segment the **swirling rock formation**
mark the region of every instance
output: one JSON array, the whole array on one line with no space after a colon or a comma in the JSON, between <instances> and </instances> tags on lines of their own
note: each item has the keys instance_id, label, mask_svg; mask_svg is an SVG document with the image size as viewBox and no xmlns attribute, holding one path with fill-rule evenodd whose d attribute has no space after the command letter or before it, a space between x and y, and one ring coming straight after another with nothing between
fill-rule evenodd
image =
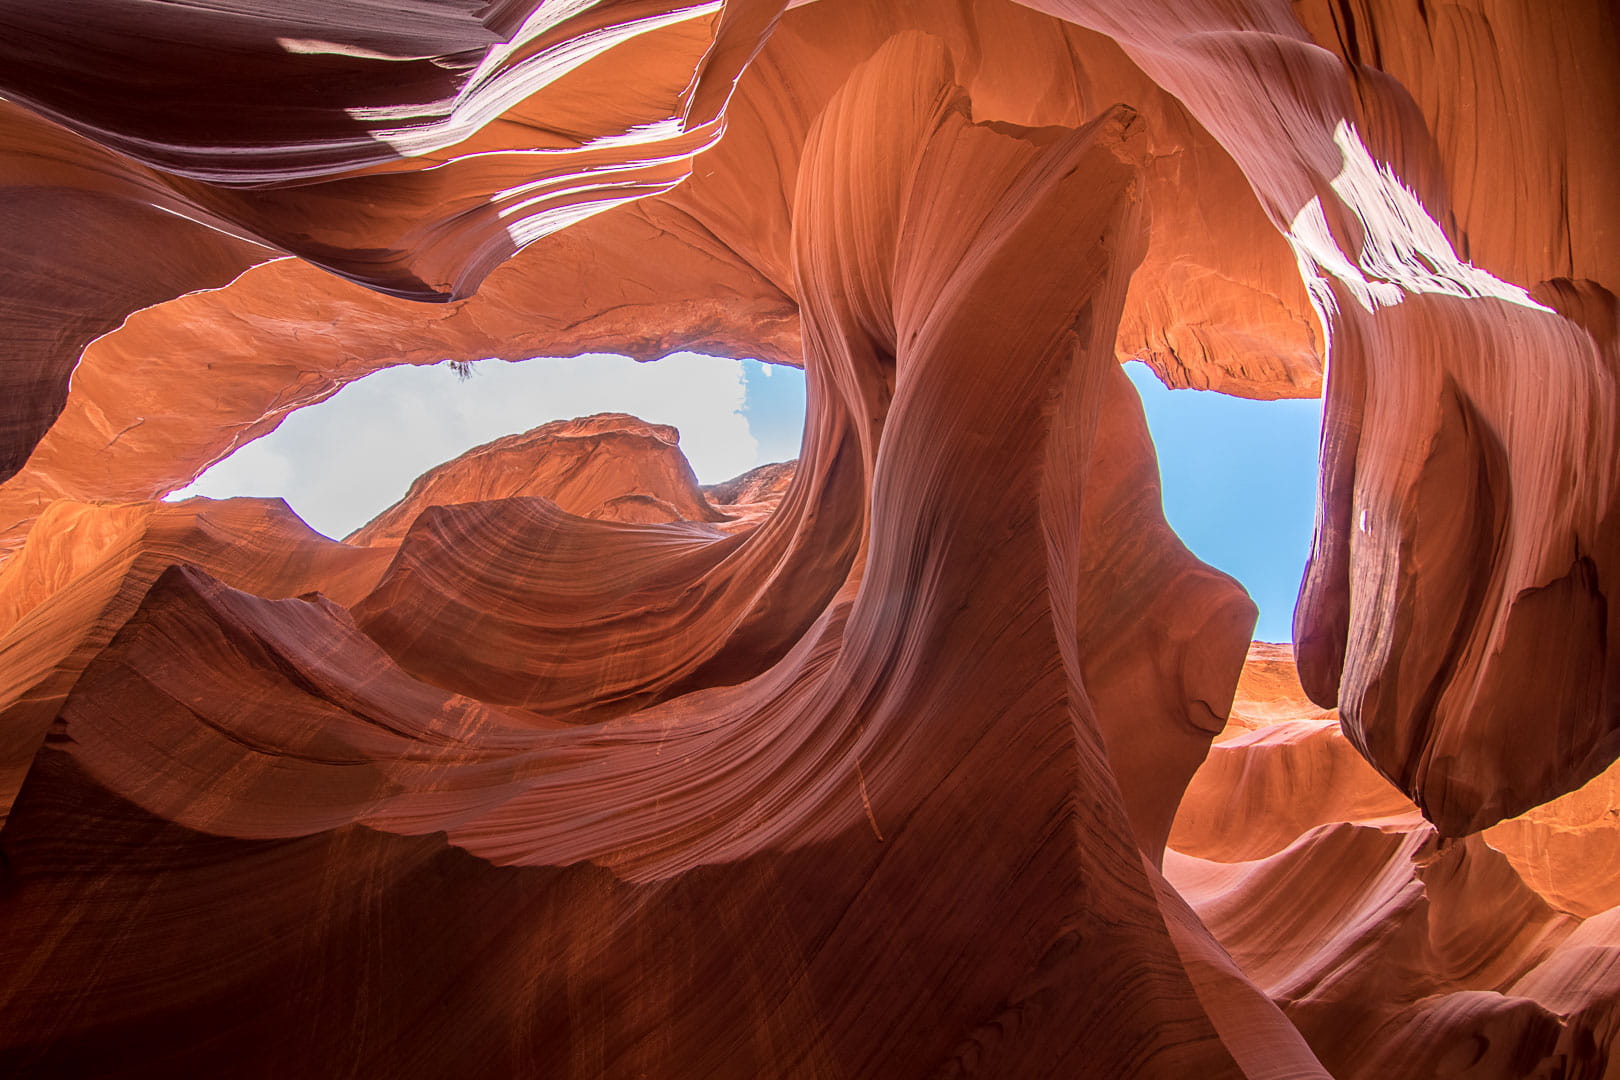
<instances>
[{"instance_id":1,"label":"swirling rock formation","mask_svg":"<svg viewBox=\"0 0 1620 1080\"><path fill-rule=\"evenodd\" d=\"M1302 706L1285 648L1255 644L1240 682L1232 720L1189 787L1170 836L1166 875L1249 976L1277 1001L1335 1077L1528 1076L1602 1075L1599 1065L1620 1021L1620 938L1614 934L1612 849L1620 839L1620 813L1591 814L1591 805L1615 806L1609 773L1559 801L1459 841L1444 841L1406 798L1358 756L1331 714Z\"/></svg>"},{"instance_id":2,"label":"swirling rock formation","mask_svg":"<svg viewBox=\"0 0 1620 1080\"><path fill-rule=\"evenodd\" d=\"M70 23L48 5L0 4L0 313L7 325L0 422L0 1070L17 1075L1062 1077L1606 1076L1620 1026L1612 763L1620 749L1620 628L1606 598L1620 570L1614 130L1620 118L1616 13L1597 0L1532 12L1498 0L1183 0L601 2L84 0ZM613 350L650 360L686 347L804 366L810 399L801 459L700 491L667 430L622 416L553 423L446 463L347 543L321 538L275 501L153 501L340 386L388 365ZM1162 520L1153 448L1120 360L1134 357L1174 384L1261 397L1326 393L1317 535L1295 622L1299 653L1246 648L1255 609L1234 581L1194 560Z\"/></svg>"}]
</instances>

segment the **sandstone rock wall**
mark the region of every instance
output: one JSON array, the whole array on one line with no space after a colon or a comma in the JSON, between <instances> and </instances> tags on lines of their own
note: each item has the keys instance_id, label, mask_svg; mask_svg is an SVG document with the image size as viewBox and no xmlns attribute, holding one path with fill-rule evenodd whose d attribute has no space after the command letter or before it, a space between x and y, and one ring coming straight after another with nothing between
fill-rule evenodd
<instances>
[{"instance_id":1,"label":"sandstone rock wall","mask_svg":"<svg viewBox=\"0 0 1620 1080\"><path fill-rule=\"evenodd\" d=\"M1604 1077L1617 1033L1613 762L1620 747L1616 408L1617 16L1599 0L1534 9L1504 0L1248 0L617 3L84 0L70 22L48 5L0 5L0 318L0 797L0 1066L12 1075L705 1076ZM580 419L490 444L438 469L348 543L320 538L274 501L153 502L300 408L386 365L614 350L648 361L683 347L804 366L810 402L799 462L700 492L666 431L627 417ZM1255 609L1236 582L1194 560L1162 521L1153 448L1120 361L1136 356L1171 383L1253 396L1326 395L1316 535L1296 617L1297 654L1248 647Z\"/></svg>"}]
</instances>

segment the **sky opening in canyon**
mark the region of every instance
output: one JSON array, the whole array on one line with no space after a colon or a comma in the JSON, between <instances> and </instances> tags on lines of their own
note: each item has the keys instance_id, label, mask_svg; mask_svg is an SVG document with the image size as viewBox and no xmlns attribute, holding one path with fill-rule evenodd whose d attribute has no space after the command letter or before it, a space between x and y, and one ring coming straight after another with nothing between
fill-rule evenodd
<instances>
[{"instance_id":1,"label":"sky opening in canyon","mask_svg":"<svg viewBox=\"0 0 1620 1080\"><path fill-rule=\"evenodd\" d=\"M393 367L355 382L325 401L294 413L273 433L246 446L170 497L281 496L316 530L342 538L402 496L417 475L482 443L552 421L611 410L678 427L682 446L701 483L719 483L758 465L798 457L805 406L804 375L796 369L683 352L648 365L615 355L477 362L464 380L446 365ZM1240 579L1260 608L1256 639L1290 641L1293 603L1310 542L1320 408L1318 400L1259 402L1208 392L1167 390L1142 363L1125 367L1141 395L1159 456L1166 518L1196 556Z\"/></svg>"},{"instance_id":2,"label":"sky opening in canyon","mask_svg":"<svg viewBox=\"0 0 1620 1080\"><path fill-rule=\"evenodd\" d=\"M755 362L680 352L650 365L608 354L566 358L534 358L516 364L492 359L475 363L464 380L447 365L391 367L350 384L326 400L293 413L274 432L247 445L168 498L254 496L282 497L313 529L341 539L404 495L412 481L425 471L489 441L552 421L605 412L623 412L680 429L682 448L701 483L719 483L763 463L796 458L802 437L804 392L802 371Z\"/></svg>"},{"instance_id":3,"label":"sky opening in canyon","mask_svg":"<svg viewBox=\"0 0 1620 1080\"><path fill-rule=\"evenodd\" d=\"M1257 401L1211 392L1167 389L1145 364L1134 362L1124 368L1142 396L1147 422L1158 454L1165 518L1195 556L1240 580L1260 609L1254 639L1275 642L1292 641L1292 614L1312 535L1321 399Z\"/></svg>"}]
</instances>

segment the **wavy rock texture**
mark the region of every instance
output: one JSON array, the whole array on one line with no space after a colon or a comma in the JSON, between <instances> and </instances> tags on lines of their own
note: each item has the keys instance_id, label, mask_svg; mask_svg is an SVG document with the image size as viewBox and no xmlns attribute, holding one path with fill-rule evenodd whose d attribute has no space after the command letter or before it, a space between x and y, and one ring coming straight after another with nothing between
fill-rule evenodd
<instances>
[{"instance_id":1,"label":"wavy rock texture","mask_svg":"<svg viewBox=\"0 0 1620 1080\"><path fill-rule=\"evenodd\" d=\"M692 156L718 138L733 79L776 13L767 5L545 4L513 0L491 3L358 1L333 5L300 4L271 11L249 2L173 8L150 0L105 0L78 12L90 30L71 28L49 10L10 9L3 60L5 96L121 155L119 175L99 182L143 189L155 205L287 251L354 280L415 300L464 295L522 244L617 203L671 188L688 174Z\"/></svg>"},{"instance_id":2,"label":"wavy rock texture","mask_svg":"<svg viewBox=\"0 0 1620 1080\"><path fill-rule=\"evenodd\" d=\"M360 1072L444 1072L479 1046L494 1071L612 1072L910 1074L956 1061L1006 1075L1039 1069L1236 1074L1240 1031L1274 1029L1284 1059L1311 1060L1274 1009L1238 1027L1200 998L1176 944L1135 838L1170 811L1164 786L1120 791L1082 666L1097 629L1077 618L1207 589L1225 636L1190 642L1160 691L1167 734L1186 722L1187 700L1225 697L1253 610L1232 582L1199 567L1164 528L1112 573L1100 572L1102 522L1157 511L1152 491L1129 482L1152 458L1111 347L1130 272L1146 244L1121 117L1061 133L974 123L940 42L914 34L891 41L828 106L806 149L794 237L816 403L799 475L774 516L748 535L575 518L532 496L430 510L417 518L378 584L348 612L328 598L261 599L195 567L168 570L74 683L6 825L15 886L5 912L13 952L5 1038L14 1065L101 1071L129 1058L129 1032L170 1068L196 1067L211 1052L184 1039L254 997L264 1005L230 1037L266 1069L329 1069L332 1045L275 1033L323 1025L375 1034L337 1052ZM411 979L333 979L325 992L289 992L361 923L380 918L416 941L435 899L424 870L468 903L489 888L504 916L454 919L432 947L465 993L430 1024L394 997ZM97 910L148 926L132 936L85 923L61 938L75 867L159 847L182 860L111 877L148 897L137 913L115 898ZM242 860L245 879L278 879L185 950L163 947L162 924L230 875L175 871L197 858ZM965 829L986 837L967 894L958 875L923 872ZM110 961L68 1008L52 988L82 947ZM290 942L281 921L313 899L304 889L330 890L338 908ZM58 814L87 800L138 830L68 827ZM608 1008L616 967L632 957L645 986L628 1008ZM536 933L494 965L477 962L514 917ZM875 159L851 161L837 149L871 124L886 130ZM1035 436L986 452L988 436L1008 423ZM1005 273L1034 252L1047 253L1040 281ZM978 360L995 343L1029 360L1005 369ZM749 987L788 989L783 1007L761 1012ZM991 640L963 632L978 610L1005 628ZM873 942L898 941L888 973L871 965ZM423 960L383 943L385 966ZM996 180L953 168L965 151ZM135 840L160 820L169 838ZM576 1005L600 1019L573 1026Z\"/></svg>"},{"instance_id":3,"label":"wavy rock texture","mask_svg":"<svg viewBox=\"0 0 1620 1080\"><path fill-rule=\"evenodd\" d=\"M723 511L729 520L719 526L725 531L738 531L756 526L775 511L787 493L797 472L798 461L765 464L717 485L706 486L701 489L709 502Z\"/></svg>"},{"instance_id":4,"label":"wavy rock texture","mask_svg":"<svg viewBox=\"0 0 1620 1080\"><path fill-rule=\"evenodd\" d=\"M8 239L0 253L0 312L7 328L0 354L0 477L9 478L23 467L32 448L45 436L68 398L69 377L84 350L97 337L117 328L128 313L192 290L223 285L251 265L271 257L273 253L164 213L132 192L104 186L105 172L120 168L117 158L7 102L0 101L0 224ZM132 253L141 262L137 273L129 272Z\"/></svg>"},{"instance_id":5,"label":"wavy rock texture","mask_svg":"<svg viewBox=\"0 0 1620 1080\"><path fill-rule=\"evenodd\" d=\"M1606 597L1620 568L1616 158L1620 41L1612 4L1582 0L1534 11L1497 0L1168 0L619 2L84 0L70 24L47 5L0 5L0 317L0 798L0 1071L18 1075L616 1076L1604 1077L1620 1024L1613 766L1620 744L1620 627ZM649 361L687 347L804 366L810 399L801 459L699 490L667 429L618 415L557 423L469 451L344 544L316 535L275 501L153 502L297 410L384 366L615 350ZM1234 581L1194 560L1163 522L1152 442L1119 361L1137 356L1169 382L1261 398L1326 393L1317 532L1295 622L1299 651L1246 645L1255 610Z\"/></svg>"},{"instance_id":6,"label":"wavy rock texture","mask_svg":"<svg viewBox=\"0 0 1620 1080\"><path fill-rule=\"evenodd\" d=\"M1450 836L1464 835L1558 795L1599 773L1620 751L1620 665L1606 643L1617 639L1606 595L1620 566L1616 521L1616 347L1613 312L1615 205L1596 194L1613 174L1613 143L1582 121L1564 126L1572 96L1591 94L1612 110L1620 77L1611 61L1620 42L1612 5L1576 3L1549 27L1530 27L1506 5L1301 4L1302 22L1284 4L1189 4L1124 8L1081 0L1042 0L1037 6L1113 36L1150 77L1175 94L1235 158L1274 225L1288 237L1332 342L1316 539L1295 621L1303 681L1317 701L1337 705L1356 744ZM1455 103L1413 70L1446 62L1492 73ZM1515 733L1550 716L1553 730L1531 750ZM1496 174L1514 178L1511 196L1474 194ZM1536 80L1536 90L1505 107L1501 88ZM1566 223L1568 206L1592 207L1577 235ZM1447 174L1470 177L1454 205ZM1502 197L1529 203L1523 213L1503 211ZM1427 118L1401 74L1428 100ZM1558 171L1558 181L1536 186L1542 169ZM1490 116L1471 130L1456 118Z\"/></svg>"},{"instance_id":7,"label":"wavy rock texture","mask_svg":"<svg viewBox=\"0 0 1620 1080\"><path fill-rule=\"evenodd\" d=\"M1620 838L1620 814L1592 815L1594 805L1613 806L1613 783L1608 773L1560 800L1460 841L1442 841L1409 801L1358 756L1331 714L1303 707L1285 647L1255 644L1240 681L1232 719L1188 788L1170 836L1166 876L1228 950L1240 969L1279 1004L1335 1077L1526 1076L1601 1076L1620 1024L1620 940L1615 935L1612 849Z\"/></svg>"},{"instance_id":8,"label":"wavy rock texture","mask_svg":"<svg viewBox=\"0 0 1620 1080\"><path fill-rule=\"evenodd\" d=\"M741 80L729 106L726 138L702 156L703 168L676 191L625 205L535 240L486 278L475 296L434 309L342 284L303 261L284 259L256 267L226 288L150 305L86 351L75 374L76 394L20 475L0 488L0 544L15 545L30 520L54 497L149 499L184 485L238 446L274 428L287 413L385 365L498 356L513 359L606 349L648 360L686 348L800 364L799 291L791 265L792 208L804 135L848 73L895 33L917 25L952 42L960 77L993 117L1036 126L1082 123L1122 99L1156 122L1143 127L1144 182L1156 190L1148 253L1131 286L1116 346L1122 357L1142 355L1179 385L1201 385L1262 397L1310 395L1321 388L1321 335L1286 242L1271 232L1240 171L1176 101L1145 78L1107 38L1003 2L970 10L933 0L909 0L868 10L849 4L810 5L787 15ZM1188 184L1208 193L1208 202L1184 198Z\"/></svg>"},{"instance_id":9,"label":"wavy rock texture","mask_svg":"<svg viewBox=\"0 0 1620 1080\"><path fill-rule=\"evenodd\" d=\"M351 603L365 594L387 565L384 553L346 547L312 532L280 500L236 499L222 502L192 500L176 505L147 503L106 506L61 501L53 504L31 533L28 546L0 569L0 799L8 811L49 725L87 663L103 650L167 567L180 560L269 598L317 592Z\"/></svg>"}]
</instances>

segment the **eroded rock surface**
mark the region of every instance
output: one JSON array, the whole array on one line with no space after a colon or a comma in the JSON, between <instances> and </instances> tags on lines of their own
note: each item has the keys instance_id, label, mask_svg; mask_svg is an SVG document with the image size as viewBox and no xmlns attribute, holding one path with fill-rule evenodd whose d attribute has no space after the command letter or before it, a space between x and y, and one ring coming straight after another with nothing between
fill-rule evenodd
<instances>
[{"instance_id":1,"label":"eroded rock surface","mask_svg":"<svg viewBox=\"0 0 1620 1080\"><path fill-rule=\"evenodd\" d=\"M1444 841L1405 796L1369 766L1339 729L1338 717L1303 703L1286 647L1256 643L1251 649L1229 724L1189 786L1171 833L1165 873L1237 963L1284 1010L1334 1077L1529 1076L1595 1075L1620 1022L1620 939L1615 936L1614 846L1620 842L1620 814L1614 813L1614 783L1608 772L1563 799L1461 840Z\"/></svg>"},{"instance_id":2,"label":"eroded rock surface","mask_svg":"<svg viewBox=\"0 0 1620 1080\"><path fill-rule=\"evenodd\" d=\"M0 797L0 1071L20 1075L656 1076L1603 1077L1620 1030L1614 775L1620 725L1617 320L1620 38L1612 5L1244 0L583 3L338 0L323 5L84 0L68 23L48 5L0 5L0 320ZM384 366L612 350L648 360L687 347L804 366L810 399L801 458L700 490L668 430L620 415L559 422L484 446L423 476L404 500L345 543L315 535L276 501L153 502L299 409ZM1173 383L1253 397L1326 394L1317 532L1296 618L1297 651L1247 646L1255 609L1236 582L1195 560L1163 522L1153 448L1120 360L1137 357Z\"/></svg>"}]
</instances>

